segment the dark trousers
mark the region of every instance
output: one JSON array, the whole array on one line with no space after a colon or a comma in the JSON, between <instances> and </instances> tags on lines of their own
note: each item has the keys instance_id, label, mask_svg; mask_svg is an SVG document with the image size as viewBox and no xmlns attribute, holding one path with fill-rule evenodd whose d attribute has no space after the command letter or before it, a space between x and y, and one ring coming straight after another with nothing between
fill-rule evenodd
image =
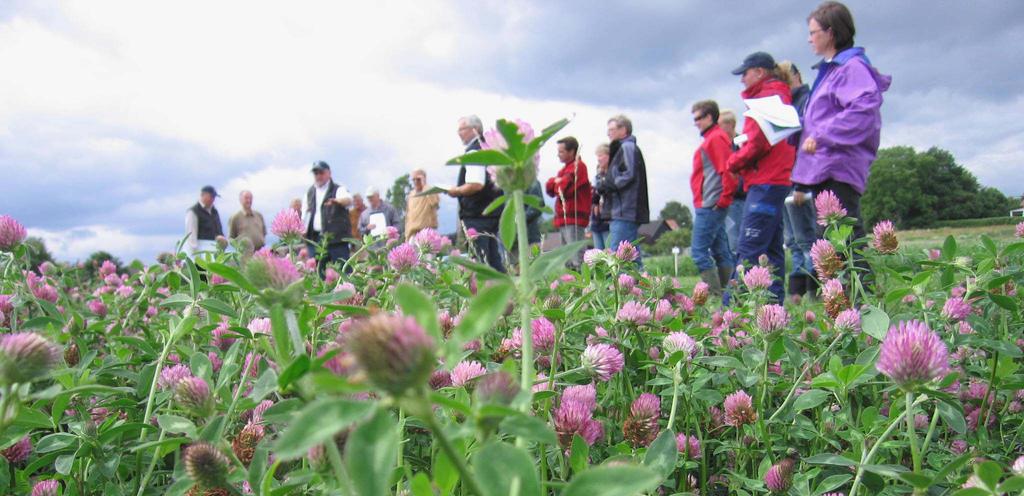
<instances>
[{"instance_id":1,"label":"dark trousers","mask_svg":"<svg viewBox=\"0 0 1024 496\"><path fill-rule=\"evenodd\" d=\"M489 218L477 219L479 218L463 218L462 222L467 229L472 228L476 230L478 234L473 241L477 256L481 258L481 262L486 263L499 272L506 273L506 268L503 259L503 250L500 242L498 238L498 220Z\"/></svg>"},{"instance_id":2,"label":"dark trousers","mask_svg":"<svg viewBox=\"0 0 1024 496\"><path fill-rule=\"evenodd\" d=\"M812 186L815 197L825 191L831 190L836 196L846 211L848 216L856 219L853 231L853 239L859 239L866 235L860 207L861 196L850 184L833 180L829 180ZM866 284L872 283L874 279L866 260L860 253L854 253L853 258L854 266L861 271L862 282ZM816 233L818 238L824 238L825 227L818 224Z\"/></svg>"},{"instance_id":3,"label":"dark trousers","mask_svg":"<svg viewBox=\"0 0 1024 496\"><path fill-rule=\"evenodd\" d=\"M760 255L767 255L769 262L772 266L774 275L770 290L781 303L783 301L785 268L783 216L784 202L790 191L790 186L766 185L752 185L748 190L740 229L738 247L739 262L749 265L757 265Z\"/></svg>"},{"instance_id":4,"label":"dark trousers","mask_svg":"<svg viewBox=\"0 0 1024 496\"><path fill-rule=\"evenodd\" d=\"M850 184L833 180L829 180L812 186L815 198L823 192L831 190L839 200L849 217L857 218L854 227L853 235L855 239L865 236L864 226L861 214L860 203L862 195L855 190ZM817 234L818 238L824 237L824 226L817 225Z\"/></svg>"},{"instance_id":5,"label":"dark trousers","mask_svg":"<svg viewBox=\"0 0 1024 496\"><path fill-rule=\"evenodd\" d=\"M320 234L314 231L307 242L307 250L310 256L318 259L318 272L321 278L325 278L325 272L328 265L337 262L344 264L350 256L350 246L348 242L336 243L329 243L326 247L326 251L322 256L318 256L317 251L317 245L320 240ZM349 268L346 272L350 272Z\"/></svg>"}]
</instances>

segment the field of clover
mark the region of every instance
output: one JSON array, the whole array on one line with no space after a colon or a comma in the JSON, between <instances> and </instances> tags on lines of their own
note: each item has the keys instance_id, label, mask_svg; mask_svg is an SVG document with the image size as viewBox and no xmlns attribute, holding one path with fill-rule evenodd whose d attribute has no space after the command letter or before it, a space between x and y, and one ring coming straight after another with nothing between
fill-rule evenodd
<instances>
[{"instance_id":1,"label":"field of clover","mask_svg":"<svg viewBox=\"0 0 1024 496\"><path fill-rule=\"evenodd\" d=\"M285 240L276 252L222 253L193 262L182 255L139 270L54 264L29 267L24 228L9 216L0 216L0 492L7 494L192 494L488 495L773 494L807 495L944 494L1024 494L1024 396L1022 296L1024 241L1001 246L984 237L968 248L951 239L927 253L901 252L891 223L881 223L864 239L852 239L853 223L827 193L817 199L827 238L814 245L814 263L823 288L820 300L784 307L768 303L769 267L744 267L724 309L701 282L694 288L637 271L635 248L627 243L610 252L588 251L579 272L563 268L579 244L538 255L522 244L512 253L513 275L501 274L456 251L445 237L430 229L402 242L395 234L366 241L346 266L330 268L322 281L306 253L292 249L302 225L284 212L273 227ZM534 155L568 122L563 120L537 134L525 123L501 120L487 138L491 147L450 161L489 165L505 192L500 235L506 246L525 235L523 191L535 177Z\"/></svg>"}]
</instances>

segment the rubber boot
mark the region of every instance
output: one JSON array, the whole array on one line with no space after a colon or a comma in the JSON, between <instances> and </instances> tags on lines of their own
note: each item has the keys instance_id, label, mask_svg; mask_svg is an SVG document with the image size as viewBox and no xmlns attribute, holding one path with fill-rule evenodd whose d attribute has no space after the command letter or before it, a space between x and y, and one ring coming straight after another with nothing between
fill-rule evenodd
<instances>
[{"instance_id":1,"label":"rubber boot","mask_svg":"<svg viewBox=\"0 0 1024 496\"><path fill-rule=\"evenodd\" d=\"M819 287L820 286L817 280L813 276L806 276L806 288L807 298L813 301L817 299L817 295Z\"/></svg>"},{"instance_id":2,"label":"rubber boot","mask_svg":"<svg viewBox=\"0 0 1024 496\"><path fill-rule=\"evenodd\" d=\"M708 285L710 294L720 297L722 294L722 286L719 279L718 273L713 269L706 269L700 273L701 280Z\"/></svg>"},{"instance_id":3,"label":"rubber boot","mask_svg":"<svg viewBox=\"0 0 1024 496\"><path fill-rule=\"evenodd\" d=\"M789 281L788 293L791 297L795 295L802 296L806 292L807 286L807 276L803 274L790 274Z\"/></svg>"},{"instance_id":4,"label":"rubber boot","mask_svg":"<svg viewBox=\"0 0 1024 496\"><path fill-rule=\"evenodd\" d=\"M717 271L720 284L723 289L728 288L730 281L735 270L735 267L723 266L718 266Z\"/></svg>"}]
</instances>

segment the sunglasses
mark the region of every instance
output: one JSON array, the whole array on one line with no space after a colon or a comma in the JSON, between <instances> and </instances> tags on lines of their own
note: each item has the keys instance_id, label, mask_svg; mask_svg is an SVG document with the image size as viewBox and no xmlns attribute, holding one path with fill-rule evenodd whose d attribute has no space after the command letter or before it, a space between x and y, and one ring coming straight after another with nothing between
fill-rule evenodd
<instances>
[{"instance_id":1,"label":"sunglasses","mask_svg":"<svg viewBox=\"0 0 1024 496\"><path fill-rule=\"evenodd\" d=\"M701 120L705 118L709 114L703 114L699 116L695 116L693 120L696 122Z\"/></svg>"}]
</instances>

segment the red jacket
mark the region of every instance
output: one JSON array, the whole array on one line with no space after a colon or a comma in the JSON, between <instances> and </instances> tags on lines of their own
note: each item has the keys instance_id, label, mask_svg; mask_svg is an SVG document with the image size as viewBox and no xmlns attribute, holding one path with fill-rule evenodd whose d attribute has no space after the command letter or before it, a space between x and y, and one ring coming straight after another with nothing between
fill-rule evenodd
<instances>
[{"instance_id":1,"label":"red jacket","mask_svg":"<svg viewBox=\"0 0 1024 496\"><path fill-rule=\"evenodd\" d=\"M546 184L546 191L548 195L556 198L555 207L555 215L553 221L555 227L570 225L585 227L589 224L590 211L592 203L592 188L589 182L586 165L578 159L573 162L565 164L555 177L550 178Z\"/></svg>"},{"instance_id":2,"label":"red jacket","mask_svg":"<svg viewBox=\"0 0 1024 496\"><path fill-rule=\"evenodd\" d=\"M693 168L690 181L692 190L695 208L726 208L732 203L732 197L738 182L733 174L726 169L726 163L731 153L731 142L728 136L716 123L703 133L703 142L694 153Z\"/></svg>"},{"instance_id":3,"label":"red jacket","mask_svg":"<svg viewBox=\"0 0 1024 496\"><path fill-rule=\"evenodd\" d=\"M740 148L731 155L726 164L729 170L740 174L743 178L746 190L753 185L791 185L791 174L796 156L795 147L784 140L771 146L756 121L750 118L744 118L743 133L749 138ZM741 95L743 99L762 98L777 94L785 104L792 104L790 89L785 83L771 77L743 91Z\"/></svg>"}]
</instances>

